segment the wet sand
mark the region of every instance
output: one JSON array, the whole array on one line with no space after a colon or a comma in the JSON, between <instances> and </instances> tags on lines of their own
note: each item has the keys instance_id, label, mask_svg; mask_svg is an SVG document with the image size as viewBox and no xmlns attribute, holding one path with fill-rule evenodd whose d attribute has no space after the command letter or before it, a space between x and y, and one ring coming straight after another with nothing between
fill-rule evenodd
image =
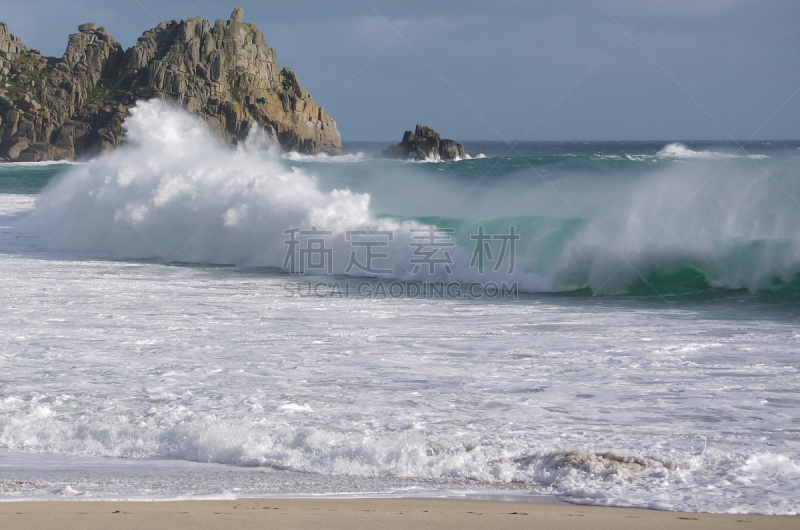
<instances>
[{"instance_id":1,"label":"wet sand","mask_svg":"<svg viewBox=\"0 0 800 530\"><path fill-rule=\"evenodd\" d=\"M340 499L260 499L142 502L116 501L84 501L0 502L0 529L42 529L171 528L227 529L272 528L298 529L303 528L406 528L411 529L450 528L464 530L484 528L525 529L591 528L596 530L653 529L714 529L718 528L765 529L800 529L800 516L728 515L672 512L637 509L593 507L564 504L467 500L358 498Z\"/></svg>"}]
</instances>

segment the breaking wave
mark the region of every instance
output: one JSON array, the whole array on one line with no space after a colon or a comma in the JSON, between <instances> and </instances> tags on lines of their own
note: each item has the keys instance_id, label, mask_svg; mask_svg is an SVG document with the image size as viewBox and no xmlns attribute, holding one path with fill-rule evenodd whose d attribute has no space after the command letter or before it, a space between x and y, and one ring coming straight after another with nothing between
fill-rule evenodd
<instances>
[{"instance_id":1,"label":"breaking wave","mask_svg":"<svg viewBox=\"0 0 800 530\"><path fill-rule=\"evenodd\" d=\"M325 167L297 168L285 161L359 162L362 154L346 157L275 155L265 143L265 136L256 129L242 148L234 151L217 141L200 119L160 101L139 102L126 122L127 144L86 164L76 165L44 189L26 225L60 248L117 258L283 268L287 260L286 229L314 227L329 231L328 244L334 250L329 272L342 275L348 267L352 245L346 232L365 228L393 233L382 268L392 266L391 278L405 281L516 282L522 292L590 291L595 294L669 294L724 289L798 292L800 267L800 242L797 209L790 197L800 197L797 178L776 187L776 173L759 175L733 161L721 176L709 164L715 153L693 151L680 144L670 144L657 155L698 159L693 165L662 169L635 181L616 181L603 188L588 213L576 219L574 207L563 217L551 215L504 216L506 202L525 190L508 190L485 201L498 216L481 220L440 218L463 190L440 197L441 209L424 218L376 214L371 209L371 195L338 188L324 191L315 175ZM446 249L452 261L452 275L439 266L413 271L408 258L416 236L411 232L432 225L453 231L454 246ZM488 234L505 234L513 224L521 238L516 244L513 270L489 268L482 274L474 267L475 235L482 225ZM500 252L499 242L492 241L496 258ZM527 212L537 213L533 202Z\"/></svg>"},{"instance_id":2,"label":"breaking wave","mask_svg":"<svg viewBox=\"0 0 800 530\"><path fill-rule=\"evenodd\" d=\"M280 155L285 159L293 161L302 162L343 163L347 163L362 162L364 159L364 153L360 152L354 154L332 155L321 153L313 155L306 155L295 152L291 152Z\"/></svg>"},{"instance_id":3,"label":"breaking wave","mask_svg":"<svg viewBox=\"0 0 800 530\"><path fill-rule=\"evenodd\" d=\"M187 411L151 411L133 421L117 416L107 422L87 421L66 422L46 404L38 404L5 419L0 444L5 449L73 455L124 458L163 458L248 467L261 467L326 475L416 478L426 480L468 480L477 484L508 485L524 488L539 488L575 503L606 506L628 506L671 510L798 514L797 502L741 498L741 492L730 491L729 484L774 483L789 491L800 482L800 465L782 454L746 453L735 454L705 449L701 454L682 453L604 452L565 449L543 450L497 439L487 433L472 440L438 442L413 429L384 432L356 432L290 425L285 421L251 421L219 418L212 414L192 414ZM697 489L721 489L734 498L719 497L711 502L696 495ZM19 408L20 402L0 402L0 410ZM282 411L285 415L312 411L301 407Z\"/></svg>"},{"instance_id":4,"label":"breaking wave","mask_svg":"<svg viewBox=\"0 0 800 530\"><path fill-rule=\"evenodd\" d=\"M666 146L657 153L655 157L670 158L697 159L713 159L736 158L740 157L754 159L768 159L769 156L761 154L752 154L740 155L736 153L727 153L711 151L696 151L689 148L681 143L671 143Z\"/></svg>"}]
</instances>

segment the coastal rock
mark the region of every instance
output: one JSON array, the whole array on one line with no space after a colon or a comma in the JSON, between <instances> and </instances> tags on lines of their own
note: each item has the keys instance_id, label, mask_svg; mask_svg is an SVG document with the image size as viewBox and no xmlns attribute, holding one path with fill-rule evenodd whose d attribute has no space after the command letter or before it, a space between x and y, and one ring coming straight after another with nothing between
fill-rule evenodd
<instances>
[{"instance_id":1,"label":"coastal rock","mask_svg":"<svg viewBox=\"0 0 800 530\"><path fill-rule=\"evenodd\" d=\"M8 157L12 160L16 160L22 152L28 148L29 144L27 139L23 138L23 139L17 141L12 144L8 151Z\"/></svg>"},{"instance_id":2,"label":"coastal rock","mask_svg":"<svg viewBox=\"0 0 800 530\"><path fill-rule=\"evenodd\" d=\"M380 158L448 161L464 159L467 155L462 145L452 140L444 139L430 127L417 124L414 132L406 130L400 144L394 145L381 152Z\"/></svg>"},{"instance_id":3,"label":"coastal rock","mask_svg":"<svg viewBox=\"0 0 800 530\"><path fill-rule=\"evenodd\" d=\"M317 105L291 69L278 67L275 50L267 46L264 36L253 23L244 23L244 10L236 8L228 21L218 20L213 24L201 18L164 22L143 34L132 48L124 50L104 28L92 23L80 24L78 33L70 35L66 51L61 58L42 57L36 50L29 50L0 22L0 160L50 160L86 158L120 145L123 139L122 124L130 109L140 99L158 98L171 101L204 119L228 143L235 145L244 140L254 124L264 128L280 149L308 154L341 152L341 139L335 122Z\"/></svg>"}]
</instances>

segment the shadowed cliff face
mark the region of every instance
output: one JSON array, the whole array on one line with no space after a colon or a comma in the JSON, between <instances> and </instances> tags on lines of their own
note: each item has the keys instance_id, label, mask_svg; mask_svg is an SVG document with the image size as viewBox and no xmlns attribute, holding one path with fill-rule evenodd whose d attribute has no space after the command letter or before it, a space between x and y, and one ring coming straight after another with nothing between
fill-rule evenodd
<instances>
[{"instance_id":1,"label":"shadowed cliff face","mask_svg":"<svg viewBox=\"0 0 800 530\"><path fill-rule=\"evenodd\" d=\"M235 9L229 21L217 20L214 24L199 18L165 22L144 33L135 46L126 51L102 28L90 23L79 26L79 33L70 35L67 49L61 59L43 57L35 50L29 50L0 22L0 161L31 161L85 158L120 145L123 136L122 123L136 100L158 98L172 101L203 118L229 143L235 144L244 139L254 124L262 126L282 150L312 154L321 152L336 153L341 151L341 140L334 121L316 104L291 69L277 66L275 50L267 46L263 35L253 23L243 23L243 10Z\"/></svg>"}]
</instances>

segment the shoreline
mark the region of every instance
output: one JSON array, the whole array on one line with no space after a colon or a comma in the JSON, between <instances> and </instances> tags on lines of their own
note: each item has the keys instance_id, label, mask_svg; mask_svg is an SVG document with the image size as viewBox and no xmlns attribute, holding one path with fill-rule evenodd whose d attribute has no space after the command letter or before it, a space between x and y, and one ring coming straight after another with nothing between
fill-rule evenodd
<instances>
[{"instance_id":1,"label":"shoreline","mask_svg":"<svg viewBox=\"0 0 800 530\"><path fill-rule=\"evenodd\" d=\"M717 514L663 511L635 508L601 507L536 501L532 502L462 499L405 498L276 498L272 497L230 500L140 501L0 501L0 526L8 530L20 528L47 529L77 528L96 529L114 527L139 528L261 528L271 525L287 528L325 527L330 528L456 528L463 530L474 528L531 528L552 529L565 527L619 530L629 528L679 529L747 527L755 523L758 528L788 529L798 527L800 516Z\"/></svg>"}]
</instances>

